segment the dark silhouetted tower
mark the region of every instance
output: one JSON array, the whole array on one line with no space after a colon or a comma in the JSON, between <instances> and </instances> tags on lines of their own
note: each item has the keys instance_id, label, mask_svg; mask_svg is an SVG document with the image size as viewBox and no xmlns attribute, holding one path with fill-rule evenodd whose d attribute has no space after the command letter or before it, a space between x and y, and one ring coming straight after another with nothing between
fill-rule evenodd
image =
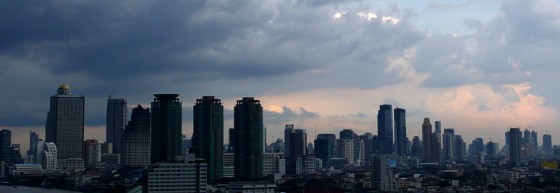
<instances>
[{"instance_id":1,"label":"dark silhouetted tower","mask_svg":"<svg viewBox=\"0 0 560 193\"><path fill-rule=\"evenodd\" d=\"M236 105L234 108L234 126L237 142L235 147L234 162L234 168L235 178L242 180L251 180L261 178L263 174L263 161L264 155L263 132L263 109L259 100L256 100L252 97L245 97L241 100L238 100Z\"/></svg>"},{"instance_id":2,"label":"dark silhouetted tower","mask_svg":"<svg viewBox=\"0 0 560 193\"><path fill-rule=\"evenodd\" d=\"M126 125L127 117L127 101L124 99L114 99L110 97L107 102L106 117L106 142L113 144L113 153L119 154L121 150L121 139Z\"/></svg>"},{"instance_id":3,"label":"dark silhouetted tower","mask_svg":"<svg viewBox=\"0 0 560 193\"><path fill-rule=\"evenodd\" d=\"M220 100L212 96L205 96L201 99L197 99L193 109L194 113L193 114L194 118L193 127L192 148L196 156L205 159L207 163L207 178L209 182L213 183L222 178L223 174L223 107Z\"/></svg>"},{"instance_id":4,"label":"dark silhouetted tower","mask_svg":"<svg viewBox=\"0 0 560 193\"><path fill-rule=\"evenodd\" d=\"M379 151L380 154L392 154L393 152L393 117L392 106L387 104L383 104L385 105L380 105L380 109L378 110L377 121L378 129Z\"/></svg>"},{"instance_id":5,"label":"dark silhouetted tower","mask_svg":"<svg viewBox=\"0 0 560 193\"><path fill-rule=\"evenodd\" d=\"M395 132L395 145L396 153L401 156L408 155L407 146L406 122L406 113L405 109L399 108L395 108L397 109L394 109Z\"/></svg>"},{"instance_id":6,"label":"dark silhouetted tower","mask_svg":"<svg viewBox=\"0 0 560 193\"><path fill-rule=\"evenodd\" d=\"M151 104L152 113L151 114L151 163L162 162L171 162L176 160L178 156L183 156L182 147L182 104L177 97L180 95L176 94L156 94L154 100Z\"/></svg>"}]
</instances>

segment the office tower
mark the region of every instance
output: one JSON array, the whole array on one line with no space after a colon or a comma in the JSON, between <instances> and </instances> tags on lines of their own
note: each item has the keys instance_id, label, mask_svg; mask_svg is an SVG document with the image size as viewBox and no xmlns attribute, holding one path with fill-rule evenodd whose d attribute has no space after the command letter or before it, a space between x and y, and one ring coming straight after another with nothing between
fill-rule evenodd
<instances>
[{"instance_id":1,"label":"office tower","mask_svg":"<svg viewBox=\"0 0 560 193\"><path fill-rule=\"evenodd\" d=\"M543 135L543 152L546 154L550 154L548 155L552 154L552 145L551 136L550 134L547 134Z\"/></svg>"},{"instance_id":2,"label":"office tower","mask_svg":"<svg viewBox=\"0 0 560 193\"><path fill-rule=\"evenodd\" d=\"M12 147L11 140L11 131L7 129L4 129L0 131L0 161L6 161L7 164L11 158L11 145Z\"/></svg>"},{"instance_id":3,"label":"office tower","mask_svg":"<svg viewBox=\"0 0 560 193\"><path fill-rule=\"evenodd\" d=\"M403 156L408 155L407 148L406 124L406 110L401 108L398 108L394 109L395 132L395 148L397 155L399 155Z\"/></svg>"},{"instance_id":4,"label":"office tower","mask_svg":"<svg viewBox=\"0 0 560 193\"><path fill-rule=\"evenodd\" d=\"M308 143L307 146L307 155L314 155L314 147L313 143Z\"/></svg>"},{"instance_id":5,"label":"office tower","mask_svg":"<svg viewBox=\"0 0 560 193\"><path fill-rule=\"evenodd\" d=\"M140 104L138 106L132 109L131 115L131 119L128 123L122 137L121 151L122 157L121 163L126 166L141 167L146 166L150 164L150 146L150 108L143 108Z\"/></svg>"},{"instance_id":6,"label":"office tower","mask_svg":"<svg viewBox=\"0 0 560 193\"><path fill-rule=\"evenodd\" d=\"M456 161L463 161L465 157L465 143L463 140L461 135L455 135L454 138L454 142L453 146L454 146L453 156Z\"/></svg>"},{"instance_id":7,"label":"office tower","mask_svg":"<svg viewBox=\"0 0 560 193\"><path fill-rule=\"evenodd\" d=\"M38 151L40 152L38 157L38 161L42 166L44 170L53 170L58 168L57 165L57 148L55 144L51 142L45 142L43 143L39 143L38 146Z\"/></svg>"},{"instance_id":8,"label":"office tower","mask_svg":"<svg viewBox=\"0 0 560 193\"><path fill-rule=\"evenodd\" d=\"M146 170L144 174L145 178L145 185L143 188L143 192L148 192L152 193L159 192L173 192L196 193L205 193L207 184L207 169L206 171L207 166L205 160L200 158L195 158L194 154L187 154L184 161L180 162L162 162L156 163Z\"/></svg>"},{"instance_id":9,"label":"office tower","mask_svg":"<svg viewBox=\"0 0 560 193\"><path fill-rule=\"evenodd\" d=\"M334 134L318 134L314 142L315 146L314 153L316 157L322 160L323 165L324 165L333 157L334 153L334 145L336 141L336 135Z\"/></svg>"},{"instance_id":10,"label":"office tower","mask_svg":"<svg viewBox=\"0 0 560 193\"><path fill-rule=\"evenodd\" d=\"M354 140L354 165L359 166L364 165L365 163L365 147L364 142L361 138L357 138L355 139Z\"/></svg>"},{"instance_id":11,"label":"office tower","mask_svg":"<svg viewBox=\"0 0 560 193\"><path fill-rule=\"evenodd\" d=\"M126 99L113 99L110 95L107 101L106 116L106 142L113 143L113 152L116 154L120 153L121 147L121 139L126 125L127 119L127 103Z\"/></svg>"},{"instance_id":12,"label":"office tower","mask_svg":"<svg viewBox=\"0 0 560 193\"><path fill-rule=\"evenodd\" d=\"M374 154L378 154L379 152L379 143L378 136L376 135L374 135L372 139L372 149L371 147L372 152L370 153Z\"/></svg>"},{"instance_id":13,"label":"office tower","mask_svg":"<svg viewBox=\"0 0 560 193\"><path fill-rule=\"evenodd\" d=\"M180 96L177 94L156 94L154 100L151 104L151 163L162 162L170 162L175 160L179 156L183 156L182 147L182 143L181 139L182 135L182 104L177 97Z\"/></svg>"},{"instance_id":14,"label":"office tower","mask_svg":"<svg viewBox=\"0 0 560 193\"><path fill-rule=\"evenodd\" d=\"M305 130L299 129L294 129L289 135L290 143L286 145L289 147L287 148L289 153L287 156L287 164L286 168L287 170L287 174L291 175L295 175L299 173L296 170L296 165L301 163L301 162L306 154L307 156L307 150L306 146L307 142L307 135ZM297 162L299 161L300 163Z\"/></svg>"},{"instance_id":15,"label":"office tower","mask_svg":"<svg viewBox=\"0 0 560 193\"><path fill-rule=\"evenodd\" d=\"M410 155L414 157L421 157L422 155L422 143L419 138L418 136L414 136L412 142L411 146L411 150Z\"/></svg>"},{"instance_id":16,"label":"office tower","mask_svg":"<svg viewBox=\"0 0 560 193\"><path fill-rule=\"evenodd\" d=\"M510 127L508 139L509 137L509 155L510 163L513 165L518 165L521 161L521 143L522 141L521 136L522 134L520 129L518 128L511 128Z\"/></svg>"},{"instance_id":17,"label":"office tower","mask_svg":"<svg viewBox=\"0 0 560 193\"><path fill-rule=\"evenodd\" d=\"M435 121L435 131L434 131L437 135L438 136L438 140L441 140L441 133L442 135L441 130L441 121Z\"/></svg>"},{"instance_id":18,"label":"office tower","mask_svg":"<svg viewBox=\"0 0 560 193\"><path fill-rule=\"evenodd\" d=\"M75 96L70 93L70 87L65 83L58 87L57 94L50 98L50 107L47 118L46 129L46 135L45 142L52 142L56 144L57 148L57 157L59 160L72 159L72 162L76 162L83 158L84 125L84 103L85 99L82 95L81 97Z\"/></svg>"},{"instance_id":19,"label":"office tower","mask_svg":"<svg viewBox=\"0 0 560 193\"><path fill-rule=\"evenodd\" d=\"M437 162L441 161L441 144L438 136L441 136L437 134L439 133L434 132L433 134L432 132L431 139L432 139L430 145L431 158L431 162L437 163Z\"/></svg>"},{"instance_id":20,"label":"office tower","mask_svg":"<svg viewBox=\"0 0 560 193\"><path fill-rule=\"evenodd\" d=\"M347 160L347 164L354 164L354 140L352 139L338 139L337 142L337 154L339 158L344 158Z\"/></svg>"},{"instance_id":21,"label":"office tower","mask_svg":"<svg viewBox=\"0 0 560 193\"><path fill-rule=\"evenodd\" d=\"M197 99L193 109L193 123L192 152L198 157L206 160L207 168L207 178L209 182L213 183L222 178L223 174L223 139L224 141L223 132L224 127L223 124L223 107L220 99L218 99L213 96L203 96L202 99Z\"/></svg>"},{"instance_id":22,"label":"office tower","mask_svg":"<svg viewBox=\"0 0 560 193\"><path fill-rule=\"evenodd\" d=\"M290 142L290 134L293 133L294 129L294 125L292 124L287 124L285 125L284 136L284 145L285 143L284 153L285 157L289 160L290 150L289 146Z\"/></svg>"},{"instance_id":23,"label":"office tower","mask_svg":"<svg viewBox=\"0 0 560 193\"><path fill-rule=\"evenodd\" d=\"M373 167L372 176L372 188L377 191L382 192L392 192L397 191L397 183L393 173L392 167L395 167L396 161L391 158L390 156L386 155L375 155L373 158L372 169Z\"/></svg>"},{"instance_id":24,"label":"office tower","mask_svg":"<svg viewBox=\"0 0 560 193\"><path fill-rule=\"evenodd\" d=\"M264 150L263 141L263 109L259 100L256 100L252 97L245 97L241 100L238 100L236 105L234 108L234 127L236 135L236 139L235 154L235 177L240 180L248 180L260 178L263 174L263 154Z\"/></svg>"},{"instance_id":25,"label":"office tower","mask_svg":"<svg viewBox=\"0 0 560 193\"><path fill-rule=\"evenodd\" d=\"M40 140L37 133L35 132L29 131L29 149L26 154L30 159L30 162L35 163L36 163L36 161L37 149L38 141Z\"/></svg>"},{"instance_id":26,"label":"office tower","mask_svg":"<svg viewBox=\"0 0 560 193\"><path fill-rule=\"evenodd\" d=\"M491 141L489 141L486 145L486 156L484 156L488 159L492 159L496 158L497 152L497 148L498 144Z\"/></svg>"},{"instance_id":27,"label":"office tower","mask_svg":"<svg viewBox=\"0 0 560 193\"><path fill-rule=\"evenodd\" d=\"M451 161L453 159L454 141L454 129L449 128L445 128L447 129L444 129L443 138L443 146L442 159L447 161Z\"/></svg>"},{"instance_id":28,"label":"office tower","mask_svg":"<svg viewBox=\"0 0 560 193\"><path fill-rule=\"evenodd\" d=\"M101 144L101 153L104 154L113 154L113 145L114 144L107 142ZM121 144L123 144L122 141L123 139L124 141L124 134L121 140ZM123 146L121 146L121 151L122 153Z\"/></svg>"},{"instance_id":29,"label":"office tower","mask_svg":"<svg viewBox=\"0 0 560 193\"><path fill-rule=\"evenodd\" d=\"M425 118L423 122L422 129L422 136L423 146L422 144L423 150L423 160L426 161L432 161L433 153L431 148L433 143L431 138L432 136L432 126L430 122L429 118Z\"/></svg>"},{"instance_id":30,"label":"office tower","mask_svg":"<svg viewBox=\"0 0 560 193\"><path fill-rule=\"evenodd\" d=\"M357 137L357 133L356 135L351 129L343 129L343 130L339 132L340 139L353 139Z\"/></svg>"},{"instance_id":31,"label":"office tower","mask_svg":"<svg viewBox=\"0 0 560 193\"><path fill-rule=\"evenodd\" d=\"M377 119L378 132L379 148L379 153L382 154L392 154L393 152L393 119L392 106L387 104L383 104L385 105L380 105L378 112Z\"/></svg>"},{"instance_id":32,"label":"office tower","mask_svg":"<svg viewBox=\"0 0 560 193\"><path fill-rule=\"evenodd\" d=\"M538 142L538 135L536 131L535 133L534 129L532 132L531 130L531 138L532 142L531 140L533 155L536 155L538 150L539 145Z\"/></svg>"},{"instance_id":33,"label":"office tower","mask_svg":"<svg viewBox=\"0 0 560 193\"><path fill-rule=\"evenodd\" d=\"M84 159L85 167L90 169L95 168L96 163L100 162L101 160L101 144L95 139L89 139L84 142Z\"/></svg>"},{"instance_id":34,"label":"office tower","mask_svg":"<svg viewBox=\"0 0 560 193\"><path fill-rule=\"evenodd\" d=\"M477 138L472 141L473 147L474 148L472 153L474 154L471 154L476 156L479 153L484 153L484 143L482 138Z\"/></svg>"}]
</instances>

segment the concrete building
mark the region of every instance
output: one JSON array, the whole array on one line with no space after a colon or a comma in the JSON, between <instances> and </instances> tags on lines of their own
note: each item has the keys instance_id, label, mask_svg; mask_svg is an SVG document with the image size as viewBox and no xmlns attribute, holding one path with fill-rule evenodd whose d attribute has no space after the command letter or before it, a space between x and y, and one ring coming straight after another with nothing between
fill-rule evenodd
<instances>
[{"instance_id":1,"label":"concrete building","mask_svg":"<svg viewBox=\"0 0 560 193\"><path fill-rule=\"evenodd\" d=\"M318 158L322 160L323 164L326 164L334 155L334 146L336 142L336 135L334 134L318 134L314 142L314 147L315 147L314 151L314 155Z\"/></svg>"},{"instance_id":2,"label":"concrete building","mask_svg":"<svg viewBox=\"0 0 560 193\"><path fill-rule=\"evenodd\" d=\"M544 153L549 155L553 153L552 148L552 139L550 134L546 134L544 135L543 136L543 153Z\"/></svg>"},{"instance_id":3,"label":"concrete building","mask_svg":"<svg viewBox=\"0 0 560 193\"><path fill-rule=\"evenodd\" d=\"M95 168L95 164L101 161L101 144L95 139L89 139L84 142L84 157L85 167L91 169L91 168Z\"/></svg>"},{"instance_id":4,"label":"concrete building","mask_svg":"<svg viewBox=\"0 0 560 193\"><path fill-rule=\"evenodd\" d=\"M232 153L224 153L223 156L223 175L221 175L225 178L234 178L234 166L235 168L234 161L234 154Z\"/></svg>"},{"instance_id":5,"label":"concrete building","mask_svg":"<svg viewBox=\"0 0 560 193\"><path fill-rule=\"evenodd\" d=\"M372 170L373 168L372 175L372 186L374 190L382 192L393 192L397 191L397 183L393 171L392 167L394 167L393 163L394 161L396 165L396 160L392 159L389 155L376 155L373 157Z\"/></svg>"},{"instance_id":6,"label":"concrete building","mask_svg":"<svg viewBox=\"0 0 560 193\"><path fill-rule=\"evenodd\" d=\"M402 108L395 108L394 110L395 134L395 151L397 155L404 156L408 155L406 125L406 110Z\"/></svg>"},{"instance_id":7,"label":"concrete building","mask_svg":"<svg viewBox=\"0 0 560 193\"><path fill-rule=\"evenodd\" d=\"M81 159L83 164L83 152L84 130L84 107L85 99L82 95L81 97L72 95L70 91L70 87L65 83L58 87L57 94L50 98L50 108L47 117L45 136L45 142L52 142L56 144L58 152L58 156L59 161L64 162L65 159L73 159L69 162L75 163L77 159ZM75 167L79 167L76 164Z\"/></svg>"},{"instance_id":8,"label":"concrete building","mask_svg":"<svg viewBox=\"0 0 560 193\"><path fill-rule=\"evenodd\" d=\"M337 156L338 154L339 158L343 158L347 160L347 164L354 164L355 159L354 158L354 140L352 139L338 139L337 142Z\"/></svg>"},{"instance_id":9,"label":"concrete building","mask_svg":"<svg viewBox=\"0 0 560 193\"><path fill-rule=\"evenodd\" d=\"M518 128L510 128L509 133L508 139L509 143L509 159L511 164L514 165L519 165L521 162L521 146L522 140L521 138L522 134L520 129Z\"/></svg>"},{"instance_id":10,"label":"concrete building","mask_svg":"<svg viewBox=\"0 0 560 193\"><path fill-rule=\"evenodd\" d=\"M205 193L207 184L206 163L202 158L196 158L191 154L187 154L184 160L169 162L159 162L151 166L145 173L145 183L144 192L154 193L159 192L171 192L194 193Z\"/></svg>"},{"instance_id":11,"label":"concrete building","mask_svg":"<svg viewBox=\"0 0 560 193\"><path fill-rule=\"evenodd\" d=\"M45 170L54 170L58 168L57 165L57 156L58 158L57 148L55 144L51 142L45 142L43 143L39 143L38 146L39 151L38 162L43 166L41 167Z\"/></svg>"},{"instance_id":12,"label":"concrete building","mask_svg":"<svg viewBox=\"0 0 560 193\"><path fill-rule=\"evenodd\" d=\"M106 116L106 142L113 143L113 152L118 154L121 150L121 140L123 132L124 132L127 120L127 103L126 99L115 99L110 96L107 101Z\"/></svg>"}]
</instances>

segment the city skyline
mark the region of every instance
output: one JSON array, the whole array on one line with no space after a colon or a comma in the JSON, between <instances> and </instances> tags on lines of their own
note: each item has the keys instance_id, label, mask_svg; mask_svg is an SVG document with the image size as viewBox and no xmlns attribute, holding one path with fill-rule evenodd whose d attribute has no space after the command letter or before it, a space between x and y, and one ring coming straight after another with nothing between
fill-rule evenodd
<instances>
[{"instance_id":1,"label":"city skyline","mask_svg":"<svg viewBox=\"0 0 560 193\"><path fill-rule=\"evenodd\" d=\"M104 141L106 95L128 99L129 109L139 104L148 107L151 93L179 93L186 102L183 106L183 134L192 136L192 104L199 96L210 95L220 97L224 105L224 127L233 126L233 107L237 98L249 96L262 100L268 142L281 138L284 124L291 123L312 133L335 133L342 128L352 128L357 133L376 132L376 111L379 104L390 104L407 109L407 136L419 136L423 117L442 121L442 128L456 128L466 142L483 135L503 145L503 132L511 127L528 128L560 137L560 98L556 89L550 89L558 69L556 53L560 41L557 21L560 8L558 1L542 0L521 3L517 1L448 1L444 2L354 1L292 1L243 1L238 4L211 0L203 2L138 2L134 4L121 4L99 1L76 4L69 2L49 2L42 4L31 2L8 2L1 13L6 22L2 23L0 58L2 89L11 92L3 92L0 96L6 103L0 112L0 128L12 129L15 142L27 149L26 134L31 129L44 138L45 115L49 105L44 99L52 94L52 85L71 84L77 93L87 97L85 111L85 137ZM160 18L151 21L144 18Z\"/></svg>"}]
</instances>

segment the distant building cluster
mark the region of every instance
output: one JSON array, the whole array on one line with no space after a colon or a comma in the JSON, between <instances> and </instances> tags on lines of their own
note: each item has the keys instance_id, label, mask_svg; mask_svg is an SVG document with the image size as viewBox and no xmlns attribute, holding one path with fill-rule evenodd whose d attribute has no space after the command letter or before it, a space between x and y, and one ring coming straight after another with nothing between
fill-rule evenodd
<instances>
[{"instance_id":1,"label":"distant building cluster","mask_svg":"<svg viewBox=\"0 0 560 193\"><path fill-rule=\"evenodd\" d=\"M11 143L11 131L6 129L0 131L0 160L1 178L24 176L45 176L43 186L47 187L61 185L48 180L71 180L73 187L95 187L112 179L113 188L125 186L128 191L159 192L242 192L258 190L258 192L294 192L298 189L307 189L311 191L353 192L454 191L482 191L490 185L514 191L520 189L523 180L557 170L560 147L552 145L552 136L544 133L540 145L537 132L510 127L506 132L504 147L490 140L486 144L481 136L468 144L455 129L442 127L442 120L433 122L426 117L417 129L421 131L421 136L407 136L406 110L389 104L380 105L377 114L377 134L367 133L359 134L348 128L342 128L339 133L321 133L313 136L314 140L308 142L308 131L293 124L285 124L283 137L270 143L266 143L266 132L261 101L251 97L245 97L237 101L234 107L234 127L224 130L224 108L220 100L214 96L205 96L195 101L193 108L193 133L191 139L182 134L183 107L178 94L156 94L149 108L138 105L132 109L129 121L127 99L108 97L106 112L106 142L100 142L96 139L84 139L84 111L85 97L71 94L69 85L62 84L50 99L50 108L47 115L44 141L35 131L29 134L29 150L22 158L19 145ZM489 171L481 179L471 180L466 177L473 171ZM228 133L227 144L224 144L224 131ZM526 168L536 167L542 174ZM317 188L313 183L324 184Z\"/></svg>"}]
</instances>

